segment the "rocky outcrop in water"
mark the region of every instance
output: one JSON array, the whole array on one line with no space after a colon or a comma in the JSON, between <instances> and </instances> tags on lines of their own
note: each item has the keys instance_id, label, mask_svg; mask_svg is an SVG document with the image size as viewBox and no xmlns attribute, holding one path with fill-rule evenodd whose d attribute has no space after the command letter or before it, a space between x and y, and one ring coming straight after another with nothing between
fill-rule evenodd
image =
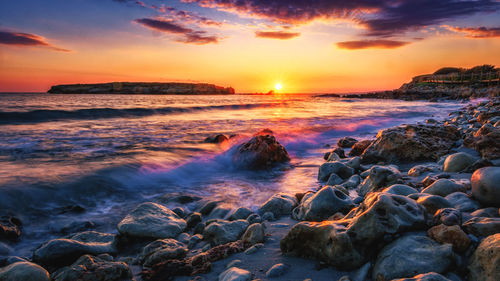
<instances>
[{"instance_id":1,"label":"rocky outcrop in water","mask_svg":"<svg viewBox=\"0 0 500 281\"><path fill-rule=\"evenodd\" d=\"M110 83L88 84L80 84L58 85L52 86L47 93L58 94L159 94L182 95L198 95L221 94L234 94L235 92L233 88L229 87L223 87L211 84L201 83L166 83L132 82L114 82Z\"/></svg>"}]
</instances>

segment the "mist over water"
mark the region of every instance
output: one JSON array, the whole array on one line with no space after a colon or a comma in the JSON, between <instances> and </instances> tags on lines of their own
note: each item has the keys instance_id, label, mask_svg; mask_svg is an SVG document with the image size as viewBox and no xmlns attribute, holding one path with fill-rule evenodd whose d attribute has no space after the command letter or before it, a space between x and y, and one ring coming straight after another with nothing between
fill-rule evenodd
<instances>
[{"instance_id":1,"label":"mist over water","mask_svg":"<svg viewBox=\"0 0 500 281\"><path fill-rule=\"evenodd\" d=\"M139 202L156 201L166 194L181 193L196 195L206 199L219 199L229 205L255 208L273 194L280 191L291 193L314 189L319 185L316 179L318 165L323 162L322 155L343 135L369 139L381 128L433 118L438 119L461 107L459 103L448 102L432 103L422 101L368 100L340 99L310 95L253 96L249 95L217 96L96 95L1 94L0 99L0 210L2 214L16 215L24 221L24 232L21 242L15 246L20 255L28 255L41 242L53 237L61 237L61 228L71 223L91 221L99 231L113 231L117 222ZM231 160L232 150L263 128L270 128L292 157L292 168L257 172L238 169ZM217 134L237 135L227 143L219 144L203 143L204 138ZM66 207L76 205L86 208L84 213L68 212Z\"/></svg>"}]
</instances>

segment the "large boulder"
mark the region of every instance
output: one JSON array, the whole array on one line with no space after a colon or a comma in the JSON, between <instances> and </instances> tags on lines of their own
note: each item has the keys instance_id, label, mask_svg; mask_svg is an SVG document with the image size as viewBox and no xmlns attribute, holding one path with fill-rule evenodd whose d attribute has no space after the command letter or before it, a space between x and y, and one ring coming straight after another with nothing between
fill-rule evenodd
<instances>
[{"instance_id":1,"label":"large boulder","mask_svg":"<svg viewBox=\"0 0 500 281\"><path fill-rule=\"evenodd\" d=\"M464 170L468 167L472 165L477 160L473 156L467 153L463 152L457 152L459 153L452 154L448 156L445 160L443 167L443 171L446 172L460 172Z\"/></svg>"},{"instance_id":2,"label":"large boulder","mask_svg":"<svg viewBox=\"0 0 500 281\"><path fill-rule=\"evenodd\" d=\"M244 220L227 221L223 220L219 220L209 224L204 230L203 234L204 238L208 241L213 245L219 245L235 241L239 239L245 231L249 225L248 221Z\"/></svg>"},{"instance_id":3,"label":"large boulder","mask_svg":"<svg viewBox=\"0 0 500 281\"><path fill-rule=\"evenodd\" d=\"M90 231L79 233L64 239L53 239L41 245L34 251L33 260L39 264L51 266L62 266L69 265L81 256L85 254L97 255L105 253L111 254L116 253L115 240L115 235Z\"/></svg>"},{"instance_id":4,"label":"large boulder","mask_svg":"<svg viewBox=\"0 0 500 281\"><path fill-rule=\"evenodd\" d=\"M488 237L482 241L470 259L468 268L470 276L469 275L469 280L495 281L500 280L500 233Z\"/></svg>"},{"instance_id":5,"label":"large boulder","mask_svg":"<svg viewBox=\"0 0 500 281\"><path fill-rule=\"evenodd\" d=\"M186 222L176 214L169 209L161 205L151 202L147 202L141 204L124 218L118 225L118 231L123 235L141 238L163 239L164 238L176 238L186 227Z\"/></svg>"},{"instance_id":6,"label":"large boulder","mask_svg":"<svg viewBox=\"0 0 500 281\"><path fill-rule=\"evenodd\" d=\"M390 166L379 166L378 165L371 167L368 171L368 176L364 180L358 187L358 192L360 196L365 196L367 193L376 191L381 188L384 188L396 183L401 176L401 174L397 168Z\"/></svg>"},{"instance_id":7,"label":"large boulder","mask_svg":"<svg viewBox=\"0 0 500 281\"><path fill-rule=\"evenodd\" d=\"M285 215L291 215L293 208L297 205L297 201L295 197L284 193L276 193L269 199L258 209L258 214L262 215L267 212L273 213L276 218Z\"/></svg>"},{"instance_id":8,"label":"large boulder","mask_svg":"<svg viewBox=\"0 0 500 281\"><path fill-rule=\"evenodd\" d=\"M440 156L447 154L453 146L460 136L459 132L455 126L413 125L406 125L382 130L377 135L377 139L363 152L362 156L363 162L373 162L382 161L391 162L396 161L407 162L411 162L423 160L438 160Z\"/></svg>"},{"instance_id":9,"label":"large boulder","mask_svg":"<svg viewBox=\"0 0 500 281\"><path fill-rule=\"evenodd\" d=\"M249 141L240 145L233 156L235 163L239 166L251 169L267 169L278 163L285 163L290 161L289 155L285 148L279 143L273 135L256 135Z\"/></svg>"},{"instance_id":10,"label":"large boulder","mask_svg":"<svg viewBox=\"0 0 500 281\"><path fill-rule=\"evenodd\" d=\"M423 190L422 189L422 193L425 193L434 195L438 195L444 197L452 193L457 192L464 192L467 190L464 186L453 181L448 179L439 179L427 187Z\"/></svg>"},{"instance_id":11,"label":"large boulder","mask_svg":"<svg viewBox=\"0 0 500 281\"><path fill-rule=\"evenodd\" d=\"M347 213L354 206L349 196L344 193L337 188L330 186L325 186L315 194L302 201L299 206L294 209L292 215L296 220L318 221L322 221L338 212Z\"/></svg>"},{"instance_id":12,"label":"large boulder","mask_svg":"<svg viewBox=\"0 0 500 281\"><path fill-rule=\"evenodd\" d=\"M405 235L384 247L377 257L373 270L373 280L382 281L414 276L418 274L426 273L430 272L443 273L453 264L454 258L451 244L440 244L425 236L419 235Z\"/></svg>"},{"instance_id":13,"label":"large boulder","mask_svg":"<svg viewBox=\"0 0 500 281\"><path fill-rule=\"evenodd\" d=\"M53 281L91 281L95 280L104 281L132 281L133 279L132 272L127 264L123 262L114 262L89 255L85 255L81 257L74 263L70 266L62 268L53 273Z\"/></svg>"},{"instance_id":14,"label":"large boulder","mask_svg":"<svg viewBox=\"0 0 500 281\"><path fill-rule=\"evenodd\" d=\"M50 281L50 275L45 269L38 265L30 262L17 262L9 265L0 269L0 280L5 281Z\"/></svg>"},{"instance_id":15,"label":"large boulder","mask_svg":"<svg viewBox=\"0 0 500 281\"><path fill-rule=\"evenodd\" d=\"M321 181L325 181L329 180L329 179L332 174L336 174L338 176L342 179L347 179L352 176L354 172L352 168L341 162L336 161L338 162L327 162L321 165L318 172L318 180Z\"/></svg>"},{"instance_id":16,"label":"large boulder","mask_svg":"<svg viewBox=\"0 0 500 281\"><path fill-rule=\"evenodd\" d=\"M463 223L463 227L465 231L476 236L481 236L486 237L495 234L500 233L500 218L488 218L478 217L474 217Z\"/></svg>"},{"instance_id":17,"label":"large boulder","mask_svg":"<svg viewBox=\"0 0 500 281\"><path fill-rule=\"evenodd\" d=\"M169 238L165 239L160 239L146 245L139 256L138 259L143 265L149 267L153 265L169 259L180 259L185 257L188 251L184 244L174 239Z\"/></svg>"},{"instance_id":18,"label":"large boulder","mask_svg":"<svg viewBox=\"0 0 500 281\"><path fill-rule=\"evenodd\" d=\"M481 204L488 206L493 206L500 207L500 167L486 167L477 170L474 172L471 178L472 193L473 197L477 199Z\"/></svg>"}]
</instances>

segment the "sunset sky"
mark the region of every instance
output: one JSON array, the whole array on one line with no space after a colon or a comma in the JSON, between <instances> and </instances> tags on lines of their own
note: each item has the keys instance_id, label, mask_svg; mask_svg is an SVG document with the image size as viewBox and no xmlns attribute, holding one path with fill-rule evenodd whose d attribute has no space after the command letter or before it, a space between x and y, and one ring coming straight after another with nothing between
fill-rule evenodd
<instances>
[{"instance_id":1,"label":"sunset sky","mask_svg":"<svg viewBox=\"0 0 500 281\"><path fill-rule=\"evenodd\" d=\"M443 66L469 67L481 64L493 64L500 67L500 0L354 0L350 1L318 0L176 0L169 1L150 0L2 0L0 4L0 91L45 91L54 84L109 82L114 81L205 82L234 87L237 92L267 92L280 82L285 92L354 92L397 88L413 76L431 72Z\"/></svg>"}]
</instances>

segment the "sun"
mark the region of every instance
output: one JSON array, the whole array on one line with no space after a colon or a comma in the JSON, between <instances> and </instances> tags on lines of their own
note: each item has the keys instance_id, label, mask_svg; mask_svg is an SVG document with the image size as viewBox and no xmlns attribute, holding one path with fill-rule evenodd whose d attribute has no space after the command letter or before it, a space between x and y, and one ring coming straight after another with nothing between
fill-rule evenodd
<instances>
[{"instance_id":1,"label":"sun","mask_svg":"<svg viewBox=\"0 0 500 281\"><path fill-rule=\"evenodd\" d=\"M275 85L275 89L278 91L282 89L282 84L280 83L276 83Z\"/></svg>"}]
</instances>

